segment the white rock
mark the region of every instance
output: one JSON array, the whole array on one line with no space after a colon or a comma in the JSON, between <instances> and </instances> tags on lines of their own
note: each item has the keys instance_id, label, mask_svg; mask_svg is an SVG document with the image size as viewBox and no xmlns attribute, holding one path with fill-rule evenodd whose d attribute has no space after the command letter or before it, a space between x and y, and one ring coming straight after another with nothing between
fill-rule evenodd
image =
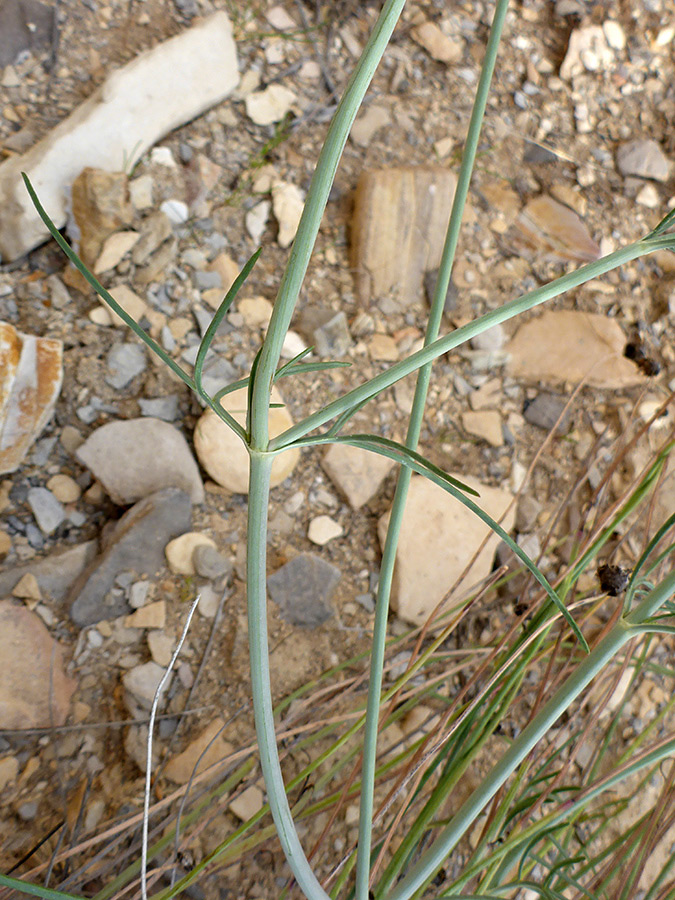
<instances>
[{"instance_id":1,"label":"white rock","mask_svg":"<svg viewBox=\"0 0 675 900\"><path fill-rule=\"evenodd\" d=\"M650 209L657 209L661 204L661 199L658 191L653 184L646 184L638 193L636 196L636 202Z\"/></svg>"},{"instance_id":2,"label":"white rock","mask_svg":"<svg viewBox=\"0 0 675 900\"><path fill-rule=\"evenodd\" d=\"M392 607L399 617L412 624L419 625L425 622L431 612L450 590L487 536L488 541L459 587L458 596L490 574L498 539L483 522L455 498L423 477L414 475L411 480L396 559L392 597ZM512 495L505 491L481 484L469 476L452 473L459 479L480 492L480 498L471 498L495 519L499 520L511 501ZM389 512L380 519L378 533L383 547L389 518ZM506 532L513 527L516 504L501 523Z\"/></svg>"},{"instance_id":3,"label":"white rock","mask_svg":"<svg viewBox=\"0 0 675 900\"><path fill-rule=\"evenodd\" d=\"M307 345L298 333L291 329L287 333L283 341L281 356L285 359L291 359L307 349Z\"/></svg>"},{"instance_id":4,"label":"white rock","mask_svg":"<svg viewBox=\"0 0 675 900\"><path fill-rule=\"evenodd\" d=\"M253 122L258 125L269 125L280 121L291 108L297 98L294 92L285 86L278 84L271 84L264 91L259 91L249 94L245 99L246 113Z\"/></svg>"},{"instance_id":5,"label":"white rock","mask_svg":"<svg viewBox=\"0 0 675 900\"><path fill-rule=\"evenodd\" d=\"M162 165L168 168L176 168L177 165L170 147L163 146L153 148L150 157L150 163L153 165Z\"/></svg>"},{"instance_id":6,"label":"white rock","mask_svg":"<svg viewBox=\"0 0 675 900\"><path fill-rule=\"evenodd\" d=\"M226 98L235 88L239 79L236 49L228 16L221 10L180 34L144 53L110 76L94 94L36 145L24 154L7 160L0 165L0 191L3 213L0 223L0 257L5 261L16 259L46 239L48 232L36 212L23 184L20 173L27 173L44 207L59 229L66 223L67 191L85 166L117 171L123 166L131 167L161 137Z\"/></svg>"},{"instance_id":7,"label":"white rock","mask_svg":"<svg viewBox=\"0 0 675 900\"><path fill-rule=\"evenodd\" d=\"M245 226L248 233L255 243L260 243L263 234L268 222L271 205L270 200L263 200L257 204L245 214Z\"/></svg>"},{"instance_id":8,"label":"white rock","mask_svg":"<svg viewBox=\"0 0 675 900\"><path fill-rule=\"evenodd\" d=\"M197 532L188 532L170 541L165 548L165 553L170 570L175 574L194 575L195 571L192 559L195 548L201 545L207 545L216 548L215 542L207 535Z\"/></svg>"},{"instance_id":9,"label":"white rock","mask_svg":"<svg viewBox=\"0 0 675 900\"><path fill-rule=\"evenodd\" d=\"M312 519L309 526L308 533L309 540L318 545L323 546L333 539L342 535L343 530L341 525L327 515L322 515Z\"/></svg>"},{"instance_id":10,"label":"white rock","mask_svg":"<svg viewBox=\"0 0 675 900\"><path fill-rule=\"evenodd\" d=\"M135 667L124 674L122 681L125 688L144 708L150 709L156 692L165 673L165 668L158 665L151 661ZM169 678L161 693L164 695L172 679Z\"/></svg>"},{"instance_id":11,"label":"white rock","mask_svg":"<svg viewBox=\"0 0 675 900\"><path fill-rule=\"evenodd\" d=\"M176 199L169 199L160 204L160 211L164 213L173 225L180 225L186 223L189 217L189 212L187 204L180 200Z\"/></svg>"},{"instance_id":12,"label":"white rock","mask_svg":"<svg viewBox=\"0 0 675 900\"><path fill-rule=\"evenodd\" d=\"M590 25L573 31L570 35L567 52L560 68L560 78L567 80L586 71L593 71L610 68L614 62L614 55L608 44L602 26Z\"/></svg>"},{"instance_id":13,"label":"white rock","mask_svg":"<svg viewBox=\"0 0 675 900\"><path fill-rule=\"evenodd\" d=\"M239 437L211 410L207 410L198 421L194 433L194 445L199 460L205 470L216 482L234 493L248 494L249 455ZM271 482L272 486L278 485L288 477L298 462L300 451L296 447L277 455L273 463ZM222 397L221 404L242 426L246 423L247 390L244 388ZM270 408L268 416L270 437L275 437L293 425L293 420L285 407ZM283 399L276 387L272 392L272 403L283 403Z\"/></svg>"},{"instance_id":14,"label":"white rock","mask_svg":"<svg viewBox=\"0 0 675 900\"><path fill-rule=\"evenodd\" d=\"M606 41L611 48L618 51L625 49L626 43L626 37L623 28L618 22L612 20L608 20L603 23L602 27Z\"/></svg>"},{"instance_id":15,"label":"white rock","mask_svg":"<svg viewBox=\"0 0 675 900\"><path fill-rule=\"evenodd\" d=\"M109 289L109 291L118 304L136 321L140 320L146 312L148 308L146 302L140 297L126 284L117 284ZM109 315L112 324L116 326L126 326L122 319L113 310L106 306L105 308Z\"/></svg>"},{"instance_id":16,"label":"white rock","mask_svg":"<svg viewBox=\"0 0 675 900\"><path fill-rule=\"evenodd\" d=\"M289 182L277 181L272 187L273 210L279 226L277 241L282 248L288 247L294 240L304 207L304 194L297 186Z\"/></svg>"}]
</instances>

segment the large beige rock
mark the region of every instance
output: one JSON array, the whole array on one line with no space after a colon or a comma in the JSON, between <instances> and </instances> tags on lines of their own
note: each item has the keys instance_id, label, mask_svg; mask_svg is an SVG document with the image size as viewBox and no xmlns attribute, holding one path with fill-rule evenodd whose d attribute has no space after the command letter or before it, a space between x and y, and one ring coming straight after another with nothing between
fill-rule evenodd
<instances>
[{"instance_id":1,"label":"large beige rock","mask_svg":"<svg viewBox=\"0 0 675 900\"><path fill-rule=\"evenodd\" d=\"M113 74L82 104L41 141L21 156L12 157L0 165L0 256L4 262L15 259L47 239L48 232L38 216L22 182L21 171L26 172L47 212L60 229L66 222L67 194L76 176L87 166L113 171L131 168L159 138L225 99L239 83L237 58L230 20L221 10L180 34L143 53Z\"/></svg>"},{"instance_id":2,"label":"large beige rock","mask_svg":"<svg viewBox=\"0 0 675 900\"><path fill-rule=\"evenodd\" d=\"M352 222L351 262L355 272L357 293L362 302L392 292L405 305L421 300L424 273L439 266L456 185L456 177L450 170L440 167L403 167L364 172L360 177L356 192Z\"/></svg>"},{"instance_id":3,"label":"large beige rock","mask_svg":"<svg viewBox=\"0 0 675 900\"><path fill-rule=\"evenodd\" d=\"M509 358L506 372L513 378L529 381L551 383L569 382L574 385L587 377L587 384L593 387L619 389L644 383L645 377L634 364L623 356L626 338L618 322L605 316L575 311L558 311L548 310L539 316L523 324L506 347Z\"/></svg>"},{"instance_id":4,"label":"large beige rock","mask_svg":"<svg viewBox=\"0 0 675 900\"><path fill-rule=\"evenodd\" d=\"M593 239L584 222L576 212L548 195L542 195L530 201L522 210L516 221L516 228L518 235L526 245L540 255L543 253L553 258L566 261L588 262L596 260L600 255L600 247Z\"/></svg>"},{"instance_id":5,"label":"large beige rock","mask_svg":"<svg viewBox=\"0 0 675 900\"><path fill-rule=\"evenodd\" d=\"M460 586L460 593L488 576L492 568L495 551L499 540L482 521L457 500L441 488L421 476L414 475L411 480L397 553L391 602L393 610L404 620L414 625L422 625L464 570L486 536L491 536ZM498 522L513 498L509 492L482 484L475 479L463 474L454 474L457 478L480 492L480 498L471 498ZM384 546L390 511L379 520L378 531L381 545ZM507 532L514 526L515 506L500 524Z\"/></svg>"},{"instance_id":6,"label":"large beige rock","mask_svg":"<svg viewBox=\"0 0 675 900\"><path fill-rule=\"evenodd\" d=\"M51 416L60 391L63 376L62 357L63 347L60 341L36 337L20 333L10 323L0 322L0 474L10 473L19 467L33 442L39 435Z\"/></svg>"},{"instance_id":7,"label":"large beige rock","mask_svg":"<svg viewBox=\"0 0 675 900\"><path fill-rule=\"evenodd\" d=\"M211 410L207 410L198 421L194 433L194 445L200 463L213 480L234 493L248 494L249 454L239 437ZM277 455L272 466L271 487L277 486L290 475L299 460L300 450L295 448ZM246 425L247 389L243 388L222 397L221 404L241 425ZM270 439L292 427L293 421L286 407L270 408L268 421ZM279 391L274 387L271 397L273 403L284 403Z\"/></svg>"},{"instance_id":8,"label":"large beige rock","mask_svg":"<svg viewBox=\"0 0 675 900\"><path fill-rule=\"evenodd\" d=\"M61 726L65 723L76 682L65 674L63 651L60 645L53 640L41 619L34 613L13 601L0 601L0 700L0 728L9 729L37 728Z\"/></svg>"}]
</instances>

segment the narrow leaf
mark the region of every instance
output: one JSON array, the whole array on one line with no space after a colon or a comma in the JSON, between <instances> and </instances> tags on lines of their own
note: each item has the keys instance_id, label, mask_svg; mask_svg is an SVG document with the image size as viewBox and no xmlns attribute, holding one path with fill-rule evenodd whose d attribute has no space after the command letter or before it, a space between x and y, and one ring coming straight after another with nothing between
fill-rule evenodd
<instances>
[{"instance_id":1,"label":"narrow leaf","mask_svg":"<svg viewBox=\"0 0 675 900\"><path fill-rule=\"evenodd\" d=\"M204 361L216 333L224 317L230 308L240 289L255 265L263 249L259 247L246 263L221 302L203 337L199 348L194 367L194 380L199 392L203 394L201 378Z\"/></svg>"},{"instance_id":2,"label":"narrow leaf","mask_svg":"<svg viewBox=\"0 0 675 900\"><path fill-rule=\"evenodd\" d=\"M13 889L21 893L42 898L45 900L82 900L81 897L30 883L4 875L0 874L0 885Z\"/></svg>"},{"instance_id":3,"label":"narrow leaf","mask_svg":"<svg viewBox=\"0 0 675 900\"><path fill-rule=\"evenodd\" d=\"M653 237L659 236L665 232L675 220L675 208L668 213L646 237L645 240L648 240Z\"/></svg>"},{"instance_id":4,"label":"narrow leaf","mask_svg":"<svg viewBox=\"0 0 675 900\"><path fill-rule=\"evenodd\" d=\"M249 441L251 434L251 420L252 398L255 382L256 374L263 348L262 345L256 354L251 367L249 378L247 397L246 424L246 431Z\"/></svg>"},{"instance_id":5,"label":"narrow leaf","mask_svg":"<svg viewBox=\"0 0 675 900\"><path fill-rule=\"evenodd\" d=\"M118 303L87 268L60 233L40 203L30 181L25 173L21 173L29 194L38 214L54 239L74 266L83 276L101 298L168 367L192 390L196 389L194 381L164 350Z\"/></svg>"}]
</instances>

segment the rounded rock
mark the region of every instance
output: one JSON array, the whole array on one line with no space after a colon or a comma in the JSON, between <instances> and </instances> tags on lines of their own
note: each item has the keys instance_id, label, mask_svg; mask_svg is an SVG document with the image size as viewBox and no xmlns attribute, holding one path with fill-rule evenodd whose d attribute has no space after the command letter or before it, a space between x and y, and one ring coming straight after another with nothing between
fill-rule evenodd
<instances>
[{"instance_id":1,"label":"rounded rock","mask_svg":"<svg viewBox=\"0 0 675 900\"><path fill-rule=\"evenodd\" d=\"M194 434L194 445L200 463L214 481L234 493L248 494L249 455L241 440L213 411L207 410L197 423ZM290 475L299 459L299 449L293 448L276 456L272 466L271 487L279 485ZM243 426L246 422L247 390L243 388L226 395L221 401L221 405ZM270 438L277 436L293 425L293 420L285 407L270 408L268 417ZM284 403L277 389L272 389L272 403Z\"/></svg>"},{"instance_id":2,"label":"rounded rock","mask_svg":"<svg viewBox=\"0 0 675 900\"><path fill-rule=\"evenodd\" d=\"M195 549L200 546L207 546L217 549L214 541L206 535L198 532L188 532L172 540L165 546L165 553L170 571L175 574L196 575L193 559Z\"/></svg>"},{"instance_id":3,"label":"rounded rock","mask_svg":"<svg viewBox=\"0 0 675 900\"><path fill-rule=\"evenodd\" d=\"M69 503L76 502L79 498L81 494L81 489L75 480L69 476L64 474L55 474L47 483L48 488L61 503Z\"/></svg>"},{"instance_id":4,"label":"rounded rock","mask_svg":"<svg viewBox=\"0 0 675 900\"><path fill-rule=\"evenodd\" d=\"M176 487L188 492L193 503L201 503L204 499L204 489L196 462L183 435L171 424L152 417L112 422L97 428L77 450L75 455L80 462L87 466L114 502L120 505L128 505L165 488Z\"/></svg>"}]
</instances>

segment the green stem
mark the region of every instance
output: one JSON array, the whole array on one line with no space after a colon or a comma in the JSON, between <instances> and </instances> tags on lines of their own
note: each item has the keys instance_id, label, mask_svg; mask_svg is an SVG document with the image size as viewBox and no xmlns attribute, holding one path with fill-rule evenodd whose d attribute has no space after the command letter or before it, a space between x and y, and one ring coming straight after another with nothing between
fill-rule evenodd
<instances>
[{"instance_id":1,"label":"green stem","mask_svg":"<svg viewBox=\"0 0 675 900\"><path fill-rule=\"evenodd\" d=\"M301 846L287 799L277 748L271 690L267 628L266 548L267 534L267 513L273 455L251 451L249 489L247 563L247 598L252 691L255 723L262 768L269 804L282 848L299 886L309 900L329 900L314 874Z\"/></svg>"},{"instance_id":2,"label":"green stem","mask_svg":"<svg viewBox=\"0 0 675 900\"><path fill-rule=\"evenodd\" d=\"M660 249L672 248L675 243L675 235L667 235L660 238L639 241L580 268L505 304L498 308L442 337L403 360L285 431L271 442L270 449L278 449L287 446L360 403L364 403L401 379L490 328L507 321L514 317L635 259Z\"/></svg>"},{"instance_id":3,"label":"green stem","mask_svg":"<svg viewBox=\"0 0 675 900\"><path fill-rule=\"evenodd\" d=\"M399 472L381 563L374 624L363 754L355 896L356 900L368 900L370 877L370 862L372 842L372 823L379 719L388 615L395 560L412 471L404 466ZM457 247L483 119L509 0L498 0L474 103L440 265L425 336L424 347L433 343L438 337ZM405 445L414 451L418 446L433 363L429 362L419 370Z\"/></svg>"},{"instance_id":4,"label":"green stem","mask_svg":"<svg viewBox=\"0 0 675 900\"><path fill-rule=\"evenodd\" d=\"M387 0L378 19L364 51L350 79L332 121L318 160L286 269L282 278L260 360L258 375L254 388L253 401L258 408L267 407L273 378L309 262L340 159L350 130L374 74L405 4L406 0ZM251 437L251 445L257 449L267 449L266 424L259 432L254 425ZM262 427L262 417L257 422Z\"/></svg>"},{"instance_id":5,"label":"green stem","mask_svg":"<svg viewBox=\"0 0 675 900\"><path fill-rule=\"evenodd\" d=\"M422 856L389 896L387 900L407 900L433 876L484 807L559 717L621 648L640 631L640 623L653 614L675 594L675 571L651 591L632 613L624 619L620 619L608 634L579 664L577 668L521 733L501 759L461 807L428 850Z\"/></svg>"}]
</instances>

